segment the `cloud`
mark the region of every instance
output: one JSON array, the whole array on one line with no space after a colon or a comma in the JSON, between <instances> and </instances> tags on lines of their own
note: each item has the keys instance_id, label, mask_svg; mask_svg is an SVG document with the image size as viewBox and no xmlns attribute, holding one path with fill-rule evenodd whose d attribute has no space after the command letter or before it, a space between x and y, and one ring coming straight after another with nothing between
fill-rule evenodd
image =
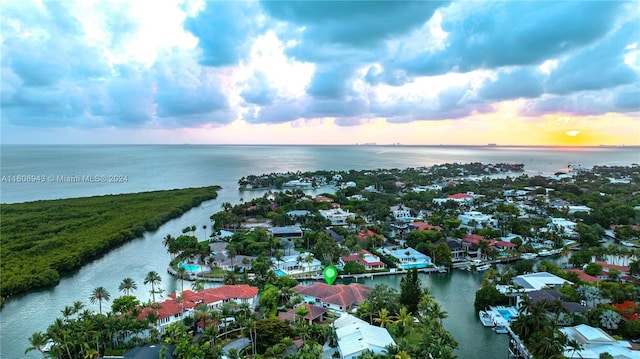
<instances>
[{"instance_id":1,"label":"cloud","mask_svg":"<svg viewBox=\"0 0 640 359\"><path fill-rule=\"evenodd\" d=\"M205 1L205 8L196 15L185 20L184 27L199 39L198 46L201 50L200 64L214 67L234 65L247 56L250 49L251 38L261 32L261 28L257 21L259 8L256 3L247 1Z\"/></svg>"},{"instance_id":2,"label":"cloud","mask_svg":"<svg viewBox=\"0 0 640 359\"><path fill-rule=\"evenodd\" d=\"M536 65L590 44L604 36L612 27L624 8L624 2L512 2L477 3L459 2L444 11L442 27L448 34L446 47L441 50L427 50L407 58L399 59L398 66L413 75L432 75L443 74L451 71L466 72L478 69L488 69L516 65Z\"/></svg>"},{"instance_id":3,"label":"cloud","mask_svg":"<svg viewBox=\"0 0 640 359\"><path fill-rule=\"evenodd\" d=\"M637 20L626 24L612 34L595 45L586 48L560 62L556 68L551 71L547 85L548 92L558 94L566 94L579 91L604 89L632 83L637 83L640 79L638 72L625 63L626 47L640 38L640 25Z\"/></svg>"},{"instance_id":4,"label":"cloud","mask_svg":"<svg viewBox=\"0 0 640 359\"><path fill-rule=\"evenodd\" d=\"M244 90L240 94L246 103L263 106L272 104L276 97L276 90L270 87L267 77L262 71L255 71L252 77L243 83Z\"/></svg>"},{"instance_id":5,"label":"cloud","mask_svg":"<svg viewBox=\"0 0 640 359\"><path fill-rule=\"evenodd\" d=\"M383 41L405 33L421 25L428 20L439 7L445 6L449 2L401 1L385 1L375 2L353 1L306 1L302 2L284 1L262 1L261 4L268 14L277 19L305 28L302 37L302 41L317 44L340 44L346 47L369 48L379 45ZM308 53L309 58L313 57L313 53Z\"/></svg>"},{"instance_id":6,"label":"cloud","mask_svg":"<svg viewBox=\"0 0 640 359\"><path fill-rule=\"evenodd\" d=\"M530 67L524 67L520 68L515 68L503 69L497 72L495 79L486 81L477 93L482 99L492 101L499 101L520 98L536 98L544 93L543 83L544 79L542 75L537 69Z\"/></svg>"}]
</instances>

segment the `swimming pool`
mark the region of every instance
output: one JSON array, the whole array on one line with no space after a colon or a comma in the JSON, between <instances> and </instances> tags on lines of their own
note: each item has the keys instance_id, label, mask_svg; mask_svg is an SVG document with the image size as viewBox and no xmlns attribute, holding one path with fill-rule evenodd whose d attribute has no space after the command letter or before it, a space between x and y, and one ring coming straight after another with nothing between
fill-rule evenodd
<instances>
[{"instance_id":1,"label":"swimming pool","mask_svg":"<svg viewBox=\"0 0 640 359\"><path fill-rule=\"evenodd\" d=\"M285 272L279 269L278 269L274 271L277 276L283 276L288 275Z\"/></svg>"},{"instance_id":2,"label":"swimming pool","mask_svg":"<svg viewBox=\"0 0 640 359\"><path fill-rule=\"evenodd\" d=\"M510 320L512 316L510 312L510 311L503 309L497 309L497 311L504 319L508 321Z\"/></svg>"},{"instance_id":3,"label":"swimming pool","mask_svg":"<svg viewBox=\"0 0 640 359\"><path fill-rule=\"evenodd\" d=\"M419 269L427 267L427 264L425 263L419 263L415 264L402 264L402 267L405 269L410 269L415 268Z\"/></svg>"},{"instance_id":4,"label":"swimming pool","mask_svg":"<svg viewBox=\"0 0 640 359\"><path fill-rule=\"evenodd\" d=\"M181 262L180 261L179 266L180 268L184 268L189 272L196 273L200 272L200 266L196 264L188 264Z\"/></svg>"}]
</instances>

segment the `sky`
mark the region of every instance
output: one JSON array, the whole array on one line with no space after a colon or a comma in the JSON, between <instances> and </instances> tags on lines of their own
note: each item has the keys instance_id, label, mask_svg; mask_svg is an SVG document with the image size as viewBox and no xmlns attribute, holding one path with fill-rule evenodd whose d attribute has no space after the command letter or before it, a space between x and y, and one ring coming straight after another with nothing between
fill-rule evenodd
<instances>
[{"instance_id":1,"label":"sky","mask_svg":"<svg viewBox=\"0 0 640 359\"><path fill-rule=\"evenodd\" d=\"M1 142L7 144L321 144L486 145L640 145L640 8L637 1L533 1L236 1L146 0L127 1L63 0L56 1L0 0L1 82Z\"/></svg>"}]
</instances>

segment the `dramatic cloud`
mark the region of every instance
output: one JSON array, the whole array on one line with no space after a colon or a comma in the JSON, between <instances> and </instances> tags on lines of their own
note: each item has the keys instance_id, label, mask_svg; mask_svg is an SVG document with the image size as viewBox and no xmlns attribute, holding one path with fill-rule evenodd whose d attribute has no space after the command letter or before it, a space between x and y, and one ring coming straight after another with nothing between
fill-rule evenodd
<instances>
[{"instance_id":1,"label":"dramatic cloud","mask_svg":"<svg viewBox=\"0 0 640 359\"><path fill-rule=\"evenodd\" d=\"M226 143L241 142L248 131L275 128L283 135L287 129L312 136L298 141L353 143L345 134L361 131L369 138L386 125L414 128L456 129L450 122L500 134L517 121L533 123L557 116L589 116L589 127L600 121L613 121L619 125L640 122L640 22L635 1L497 1L493 2L405 1L216 1L184 0L123 2L70 0L66 1L23 0L0 3L1 59L2 138L18 142L38 131L76 134L80 131L119 134L123 139L152 138L154 133L180 132L184 137L211 130ZM269 138L256 135L245 138Z\"/></svg>"}]
</instances>

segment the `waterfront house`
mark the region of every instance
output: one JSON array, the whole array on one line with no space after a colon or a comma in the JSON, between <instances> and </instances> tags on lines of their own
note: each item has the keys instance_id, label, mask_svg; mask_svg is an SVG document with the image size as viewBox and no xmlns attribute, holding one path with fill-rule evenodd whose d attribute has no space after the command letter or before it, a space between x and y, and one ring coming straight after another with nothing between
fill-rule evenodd
<instances>
[{"instance_id":1,"label":"waterfront house","mask_svg":"<svg viewBox=\"0 0 640 359\"><path fill-rule=\"evenodd\" d=\"M573 327L559 328L567 336L569 340L574 340L581 344L582 349L579 350L566 346L563 355L567 358L598 359L605 353L609 353L613 358L620 359L640 359L640 351L631 351L631 346L629 342L616 340L600 328L591 327L585 324L581 324Z\"/></svg>"},{"instance_id":2,"label":"waterfront house","mask_svg":"<svg viewBox=\"0 0 640 359\"><path fill-rule=\"evenodd\" d=\"M363 265L366 270L376 270L385 268L385 264L381 261L379 257L373 254L366 250L362 250L340 258L340 264L343 266L350 262L357 262Z\"/></svg>"},{"instance_id":3,"label":"waterfront house","mask_svg":"<svg viewBox=\"0 0 640 359\"><path fill-rule=\"evenodd\" d=\"M560 288L564 283L568 283L569 285L573 285L573 283L565 279L547 272L539 272L535 273L531 273L517 276L512 279L512 283L517 287L519 291L526 292L535 291L547 288ZM508 290L508 286L498 286ZM502 293L506 292L506 290L502 290L499 288Z\"/></svg>"},{"instance_id":4,"label":"waterfront house","mask_svg":"<svg viewBox=\"0 0 640 359\"><path fill-rule=\"evenodd\" d=\"M299 254L284 256L279 262L276 258L272 258L275 270L279 270L289 275L303 273L319 271L323 269L321 262L319 260L315 259L313 254L309 252L300 252Z\"/></svg>"},{"instance_id":5,"label":"waterfront house","mask_svg":"<svg viewBox=\"0 0 640 359\"><path fill-rule=\"evenodd\" d=\"M347 312L352 310L360 303L365 300L372 288L362 284L356 283L352 283L348 285L339 284L335 285L329 285L325 283L315 283L308 286L300 285L293 287L292 290L300 294L305 302L327 308L332 311Z\"/></svg>"},{"instance_id":6,"label":"waterfront house","mask_svg":"<svg viewBox=\"0 0 640 359\"><path fill-rule=\"evenodd\" d=\"M338 342L338 347L340 358L347 359L355 359L361 356L365 351L369 350L378 355L387 353L386 347L395 346L395 342L386 329L372 325L345 312L340 318L335 320L334 325L336 329L336 335Z\"/></svg>"},{"instance_id":7,"label":"waterfront house","mask_svg":"<svg viewBox=\"0 0 640 359\"><path fill-rule=\"evenodd\" d=\"M453 262L465 260L467 255L467 248L463 246L459 239L451 238L447 238L446 243L449 248L451 252L451 257Z\"/></svg>"},{"instance_id":8,"label":"waterfront house","mask_svg":"<svg viewBox=\"0 0 640 359\"><path fill-rule=\"evenodd\" d=\"M416 268L423 268L428 267L433 265L431 257L424 254L410 247L403 248L397 247L385 247L377 249L380 253L391 256L397 259L400 263L401 267L405 269Z\"/></svg>"},{"instance_id":9,"label":"waterfront house","mask_svg":"<svg viewBox=\"0 0 640 359\"><path fill-rule=\"evenodd\" d=\"M190 290L185 290L181 296L181 303L177 298L176 293L169 294L169 298L163 302L157 303L157 307L150 307L144 308L138 316L139 321L147 317L151 312L155 312L157 316L156 329L163 335L167 326L175 322L180 321L187 317L193 317L193 313L196 307L205 303L210 310L215 309L220 310L223 304L233 302L237 304L247 303L250 308L254 308L258 303L257 298L258 292L258 288L242 284L244 285L224 285L219 287L211 288L195 292Z\"/></svg>"}]
</instances>

